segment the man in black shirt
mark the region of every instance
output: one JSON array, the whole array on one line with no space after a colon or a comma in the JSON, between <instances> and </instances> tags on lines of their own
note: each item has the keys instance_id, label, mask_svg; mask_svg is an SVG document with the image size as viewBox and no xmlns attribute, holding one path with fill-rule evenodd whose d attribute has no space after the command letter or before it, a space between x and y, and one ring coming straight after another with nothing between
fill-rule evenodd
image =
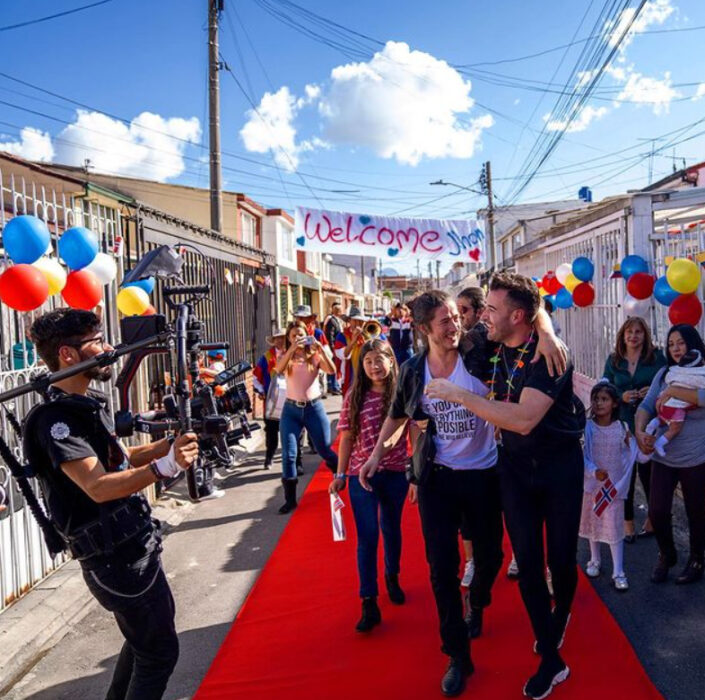
<instances>
[{"instance_id":1,"label":"man in black shirt","mask_svg":"<svg viewBox=\"0 0 705 700\"><path fill-rule=\"evenodd\" d=\"M24 425L25 452L38 475L51 521L81 566L86 584L99 603L113 614L125 639L107 696L111 699L158 700L163 694L178 657L178 640L174 624L174 601L160 561L161 541L158 522L151 519L149 506L141 491L147 486L190 467L198 456L197 436L188 432L174 441L166 440L126 449L116 437L103 395L88 388L92 381L108 381L111 376L111 369L99 367L55 383L48 392L48 401L32 409ZM32 325L32 338L39 354L51 371L66 369L112 348L105 339L99 318L92 312L63 308L45 314Z\"/></svg>"},{"instance_id":2,"label":"man in black shirt","mask_svg":"<svg viewBox=\"0 0 705 700\"><path fill-rule=\"evenodd\" d=\"M547 697L553 686L569 677L569 670L559 654L577 584L577 543L582 501L583 461L580 439L584 418L573 395L571 362L563 374L551 375L542 357L532 364L537 344L532 324L540 305L538 289L527 277L501 273L492 278L484 318L487 324L489 340L497 343L488 377L490 392L487 398L465 391L442 379L433 380L426 389L428 396L461 403L479 416L500 427L502 439L498 467L506 525L519 567L519 586L536 638L536 651L543 657L537 673L529 679L524 688L525 695L534 698ZM544 527L546 535L547 563L552 573L556 604L553 610L544 574Z\"/></svg>"}]
</instances>

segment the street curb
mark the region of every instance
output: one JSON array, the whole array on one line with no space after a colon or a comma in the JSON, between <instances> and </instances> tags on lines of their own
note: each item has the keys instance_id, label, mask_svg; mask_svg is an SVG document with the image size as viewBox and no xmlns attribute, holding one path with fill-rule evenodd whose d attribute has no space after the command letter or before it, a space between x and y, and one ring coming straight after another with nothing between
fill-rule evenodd
<instances>
[{"instance_id":1,"label":"street curb","mask_svg":"<svg viewBox=\"0 0 705 700\"><path fill-rule=\"evenodd\" d=\"M34 667L41 658L99 605L84 583L81 567L77 561L70 560L37 584L33 589L0 615L0 698ZM152 505L153 517L161 521L164 535L168 535L195 508L185 495L184 480ZM243 442L243 454L252 454L264 445L264 430L257 430L249 440Z\"/></svg>"}]
</instances>

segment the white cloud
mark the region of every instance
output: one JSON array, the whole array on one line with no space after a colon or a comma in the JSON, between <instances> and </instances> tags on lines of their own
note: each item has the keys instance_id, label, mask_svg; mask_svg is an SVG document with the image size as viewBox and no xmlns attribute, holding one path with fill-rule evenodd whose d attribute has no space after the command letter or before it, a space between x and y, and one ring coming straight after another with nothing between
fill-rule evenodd
<instances>
[{"instance_id":1,"label":"white cloud","mask_svg":"<svg viewBox=\"0 0 705 700\"><path fill-rule=\"evenodd\" d=\"M609 111L605 106L597 108L587 104L580 112L574 120L569 124L567 119L561 120L552 119L550 114L544 115L544 121L546 121L546 127L548 131L564 131L567 133L572 133L584 131L593 121L602 118Z\"/></svg>"},{"instance_id":2,"label":"white cloud","mask_svg":"<svg viewBox=\"0 0 705 700\"><path fill-rule=\"evenodd\" d=\"M296 99L291 93L288 87L283 86L277 92L264 94L257 109L248 110L247 114L248 120L240 131L240 135L247 150L259 153L265 153L271 150L275 160L280 167L290 171L294 170L299 166L299 153L313 149L313 144L309 142L296 143L296 131L293 122L300 109L306 104L308 99L316 99L316 86L306 86L307 98Z\"/></svg>"},{"instance_id":3,"label":"white cloud","mask_svg":"<svg viewBox=\"0 0 705 700\"><path fill-rule=\"evenodd\" d=\"M298 167L300 153L339 144L367 147L381 158L394 158L401 163L415 165L423 158L455 157L464 158L471 157L479 143L483 130L493 125L494 121L490 114L470 119L467 114L474 104L470 94L471 84L445 62L423 52L412 51L406 43L388 42L383 50L375 54L369 62L341 65L332 70L329 83L323 86L310 84L305 87L305 96L297 99L285 85L275 93L265 93L257 110L248 110L246 122L240 133L247 150L262 153L271 150L279 165L289 170ZM297 141L296 119L302 108L317 103L325 141L318 137Z\"/></svg>"},{"instance_id":4,"label":"white cloud","mask_svg":"<svg viewBox=\"0 0 705 700\"><path fill-rule=\"evenodd\" d=\"M129 125L98 112L79 110L76 121L61 132L55 141L56 161L71 165L83 165L86 158L91 161L91 166L95 171L162 181L179 176L185 169L183 154L188 144L198 142L201 134L199 119L166 118L154 113L144 112L133 119Z\"/></svg>"},{"instance_id":5,"label":"white cloud","mask_svg":"<svg viewBox=\"0 0 705 700\"><path fill-rule=\"evenodd\" d=\"M670 72L665 72L663 79L656 78L643 75L630 68L627 72L626 82L616 100L626 100L638 104L650 104L655 115L668 113L671 101L681 95L672 85Z\"/></svg>"},{"instance_id":6,"label":"white cloud","mask_svg":"<svg viewBox=\"0 0 705 700\"><path fill-rule=\"evenodd\" d=\"M697 101L702 98L705 97L705 82L699 84L697 88L695 93L692 98L693 101Z\"/></svg>"},{"instance_id":7,"label":"white cloud","mask_svg":"<svg viewBox=\"0 0 705 700\"><path fill-rule=\"evenodd\" d=\"M495 122L489 114L472 119L461 119L475 104L470 96L471 84L445 62L427 53L410 49L406 43L391 41L368 62L343 65L332 70L330 87L322 97L319 107L324 120L324 132L327 139L336 143L345 143L368 147L381 158L395 158L399 163L415 165L424 157L433 158L449 157L466 158L471 157L479 143L483 131Z\"/></svg>"},{"instance_id":8,"label":"white cloud","mask_svg":"<svg viewBox=\"0 0 705 700\"><path fill-rule=\"evenodd\" d=\"M50 135L32 127L26 127L20 130L20 140L0 143L0 151L4 151L32 161L44 161L48 162L52 160L54 156L54 148L53 148Z\"/></svg>"},{"instance_id":9,"label":"white cloud","mask_svg":"<svg viewBox=\"0 0 705 700\"><path fill-rule=\"evenodd\" d=\"M662 25L676 10L670 0L649 0L644 6L639 15L628 30L619 50L623 53L633 40L636 34L643 32L653 25ZM636 8L631 7L623 10L617 20L605 25L604 32L610 46L613 47L617 45L622 35L626 31L636 12Z\"/></svg>"}]
</instances>

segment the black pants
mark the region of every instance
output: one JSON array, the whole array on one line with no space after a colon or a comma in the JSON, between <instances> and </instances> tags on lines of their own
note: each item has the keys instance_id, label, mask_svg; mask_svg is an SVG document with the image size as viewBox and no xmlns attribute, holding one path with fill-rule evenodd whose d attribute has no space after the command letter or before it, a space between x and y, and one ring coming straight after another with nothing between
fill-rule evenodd
<instances>
[{"instance_id":1,"label":"black pants","mask_svg":"<svg viewBox=\"0 0 705 700\"><path fill-rule=\"evenodd\" d=\"M667 556L675 555L676 550L674 542L671 522L673 497L676 486L680 482L688 522L691 557L702 560L705 549L705 463L693 467L675 468L653 461L651 488L651 495L649 503L649 512L660 551Z\"/></svg>"},{"instance_id":2,"label":"black pants","mask_svg":"<svg viewBox=\"0 0 705 700\"><path fill-rule=\"evenodd\" d=\"M163 695L169 678L178 660L179 646L174 622L175 608L171 591L161 565L159 552L154 551L140 559L128 563L116 561L94 569L83 569L84 578L92 594L105 609L113 613L125 641L120 652L106 700L159 700Z\"/></svg>"},{"instance_id":3,"label":"black pants","mask_svg":"<svg viewBox=\"0 0 705 700\"><path fill-rule=\"evenodd\" d=\"M632 472L629 491L625 502L624 517L625 521L630 521L634 520L634 502L637 472L645 494L648 505L650 498L650 487L652 468L652 461L642 463L637 462Z\"/></svg>"},{"instance_id":4,"label":"black pants","mask_svg":"<svg viewBox=\"0 0 705 700\"><path fill-rule=\"evenodd\" d=\"M475 573L470 590L470 602L473 607L486 607L491 602L491 588L501 567L503 557L502 546L503 530L498 480L496 468L484 470L454 470L434 465L426 483L418 488L418 502L432 587L438 611L442 651L452 657L461 657L468 653L467 627L464 621L459 575L460 559L458 543L458 531L464 515L473 541Z\"/></svg>"},{"instance_id":5,"label":"black pants","mask_svg":"<svg viewBox=\"0 0 705 700\"><path fill-rule=\"evenodd\" d=\"M509 454L500 449L499 470L502 500L507 528L519 570L519 586L524 604L529 615L540 653L544 655L555 653L558 641L558 621L561 626L569 614L577 585L577 546L583 494L583 454L578 440L555 449L551 458L533 459L529 456ZM551 600L545 578L546 562L551 571L556 608L554 620L551 609ZM544 527L546 546L546 556L544 556Z\"/></svg>"},{"instance_id":6,"label":"black pants","mask_svg":"<svg viewBox=\"0 0 705 700\"><path fill-rule=\"evenodd\" d=\"M265 419L265 429L266 447L265 464L271 465L275 454L279 444L279 421L275 420ZM301 435L298 442L298 447L296 461L296 467L302 467Z\"/></svg>"}]
</instances>

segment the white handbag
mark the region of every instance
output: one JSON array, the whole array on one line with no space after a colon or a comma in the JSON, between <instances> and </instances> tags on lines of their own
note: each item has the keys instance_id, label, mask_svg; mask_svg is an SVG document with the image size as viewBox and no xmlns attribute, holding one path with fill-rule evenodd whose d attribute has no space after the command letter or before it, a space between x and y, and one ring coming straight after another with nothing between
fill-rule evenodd
<instances>
[{"instance_id":1,"label":"white handbag","mask_svg":"<svg viewBox=\"0 0 705 700\"><path fill-rule=\"evenodd\" d=\"M265 419L280 421L282 411L286 398L286 377L282 374L272 374L270 383L265 401L265 412L264 410Z\"/></svg>"}]
</instances>

